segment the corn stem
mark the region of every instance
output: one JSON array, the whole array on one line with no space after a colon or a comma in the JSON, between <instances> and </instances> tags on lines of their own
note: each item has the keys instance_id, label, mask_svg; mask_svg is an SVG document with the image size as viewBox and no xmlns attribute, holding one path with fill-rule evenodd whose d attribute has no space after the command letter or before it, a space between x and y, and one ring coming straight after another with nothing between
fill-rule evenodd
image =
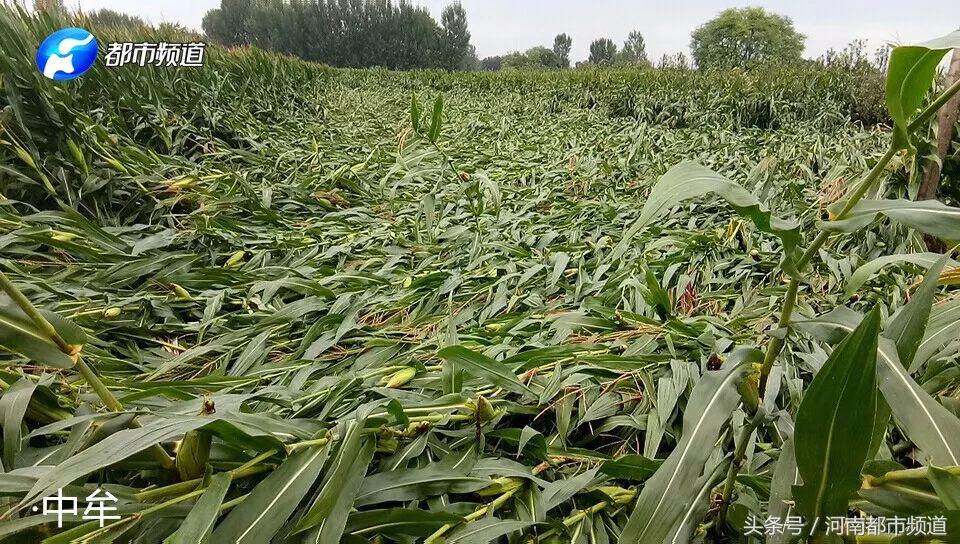
<instances>
[{"instance_id":1,"label":"corn stem","mask_svg":"<svg viewBox=\"0 0 960 544\"><path fill-rule=\"evenodd\" d=\"M123 412L123 406L103 383L97 375L81 358L77 347L69 344L63 339L53 326L15 285L0 270L0 287L51 341L55 343L62 352L72 357L76 357L76 366L79 372L109 410L113 412ZM160 444L155 444L149 449L162 467L168 470L174 468L175 462L167 453ZM134 428L139 428L141 424L134 418L129 425Z\"/></svg>"}]
</instances>

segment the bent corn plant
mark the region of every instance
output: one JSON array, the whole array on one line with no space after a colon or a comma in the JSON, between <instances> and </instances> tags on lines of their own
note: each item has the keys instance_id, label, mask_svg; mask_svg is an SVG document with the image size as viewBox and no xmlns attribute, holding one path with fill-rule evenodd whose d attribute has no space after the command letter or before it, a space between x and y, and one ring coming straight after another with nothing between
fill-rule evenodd
<instances>
[{"instance_id":1,"label":"bent corn plant","mask_svg":"<svg viewBox=\"0 0 960 544\"><path fill-rule=\"evenodd\" d=\"M838 541L825 533L828 517L921 515L942 520L951 540L960 536L960 410L957 366L960 307L952 291L959 262L926 251L920 234L960 241L960 211L944 203L905 201L914 151L938 109L959 87L937 88L935 67L960 34L891 50L885 97L892 128L861 125L850 107L844 74L805 66L744 74L607 71L535 74L460 74L335 70L250 49L210 49L205 69L96 68L67 85L46 80L32 65L35 44L68 21L0 7L0 288L0 424L0 539L4 542L269 543L513 543L788 542L789 535L751 535L751 520L802 516L808 541ZM186 41L172 29L93 29L106 40ZM98 488L116 497L117 519L101 522L82 518ZM79 500L76 514L43 515L43 499L61 493Z\"/></svg>"}]
</instances>

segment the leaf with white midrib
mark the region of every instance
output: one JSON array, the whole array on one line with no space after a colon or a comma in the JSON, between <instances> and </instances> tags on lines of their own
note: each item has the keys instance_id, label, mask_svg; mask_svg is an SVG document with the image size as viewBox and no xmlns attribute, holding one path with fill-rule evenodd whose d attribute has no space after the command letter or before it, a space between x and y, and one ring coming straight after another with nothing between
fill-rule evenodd
<instances>
[{"instance_id":1,"label":"leaf with white midrib","mask_svg":"<svg viewBox=\"0 0 960 544\"><path fill-rule=\"evenodd\" d=\"M960 465L960 443L954 445L946 436L960 437L960 421L945 408L926 393L907 373L896 357L896 350L892 342L885 338L881 338L878 352L885 365L879 369L880 387L892 409L894 414L907 434L930 458L932 462L953 465ZM908 392L915 405L923 414L921 421L910 423L915 419L911 411L899 410L895 407L892 397L896 397L903 389ZM936 432L937 441L925 440L918 431L927 424ZM888 381L895 381L903 386L895 390L888 385ZM945 432L943 426L952 424L954 428Z\"/></svg>"},{"instance_id":2,"label":"leaf with white midrib","mask_svg":"<svg viewBox=\"0 0 960 544\"><path fill-rule=\"evenodd\" d=\"M185 417L171 420L164 419L155 421L135 429L125 429L109 436L103 440L67 459L58 465L56 470L50 472L39 478L31 490L16 507L21 508L28 506L53 493L58 489L84 476L102 468L121 461L156 444L198 428L210 422L211 418L191 417Z\"/></svg>"},{"instance_id":3,"label":"leaf with white midrib","mask_svg":"<svg viewBox=\"0 0 960 544\"><path fill-rule=\"evenodd\" d=\"M910 439L930 458L931 462L946 465L958 465L960 460L960 420L934 399L911 378L900 362L895 345L887 338L881 337L878 344L878 362L883 362L878 367L878 385L893 412L895 418L901 422L901 427ZM833 327L848 333L854 329L849 324L833 322ZM927 429L933 429L934 433L928 434ZM910 403L900 402L906 398Z\"/></svg>"},{"instance_id":4,"label":"leaf with white midrib","mask_svg":"<svg viewBox=\"0 0 960 544\"><path fill-rule=\"evenodd\" d=\"M165 539L163 544L196 544L200 542L208 542L207 538L217 519L223 499L229 488L231 481L230 473L222 473L212 477L209 485L193 507L176 532Z\"/></svg>"},{"instance_id":5,"label":"leaf with white midrib","mask_svg":"<svg viewBox=\"0 0 960 544\"><path fill-rule=\"evenodd\" d=\"M939 254L926 252L924 253L917 253L897 254L880 257L872 260L858 267L850 276L844 291L844 297L848 298L854 294L861 286L884 267L891 264L900 263L908 263L928 267L934 264L943 256Z\"/></svg>"},{"instance_id":6,"label":"leaf with white midrib","mask_svg":"<svg viewBox=\"0 0 960 544\"><path fill-rule=\"evenodd\" d=\"M788 272L795 272L794 262L800 240L799 224L775 217L755 196L738 184L715 172L693 161L683 161L673 167L660 177L652 189L636 223L630 227L613 252L613 257L618 258L635 235L648 226L668 209L686 200L713 193L726 201L737 213L753 222L756 227L762 231L777 236L783 244L785 257L784 262Z\"/></svg>"},{"instance_id":7,"label":"leaf with white midrib","mask_svg":"<svg viewBox=\"0 0 960 544\"><path fill-rule=\"evenodd\" d=\"M475 491L489 485L490 479L472 477L451 471L436 470L431 468L412 471L396 471L389 473L378 473L366 479L356 499L356 505L361 506L385 501L406 500L420 496L432 496L450 492L459 493L466 493ZM395 480L385 482L378 487L382 480Z\"/></svg>"},{"instance_id":8,"label":"leaf with white midrib","mask_svg":"<svg viewBox=\"0 0 960 544\"><path fill-rule=\"evenodd\" d=\"M314 528L309 535L307 540L316 544L321 544L327 541L339 541L343 535L349 513L352 509L364 475L375 453L375 440L371 437L366 437L363 444L348 468L348 473L344 479L345 483L335 498L335 503L321 523Z\"/></svg>"},{"instance_id":9,"label":"leaf with white midrib","mask_svg":"<svg viewBox=\"0 0 960 544\"><path fill-rule=\"evenodd\" d=\"M461 368L475 376L488 379L498 386L513 392L521 394L532 394L528 387L519 381L515 373L502 363L462 346L457 345L444 348L438 352L438 356L445 360L454 364L454 368Z\"/></svg>"},{"instance_id":10,"label":"leaf with white midrib","mask_svg":"<svg viewBox=\"0 0 960 544\"><path fill-rule=\"evenodd\" d=\"M217 527L211 538L211 542L235 544L267 542L283 525L315 481L330 451L330 443L325 446L308 448L289 457L265 479L259 483L241 504L230 512L226 519Z\"/></svg>"},{"instance_id":11,"label":"leaf with white midrib","mask_svg":"<svg viewBox=\"0 0 960 544\"><path fill-rule=\"evenodd\" d=\"M907 373L899 361L895 347L889 339L881 337L879 342L878 357L885 364L878 369L878 380L880 389L886 398L895 416L910 439L930 457L931 462L951 466L960 465L960 421L921 388ZM913 415L913 411L898 409L904 405L896 401L905 391L923 417L918 420ZM921 431L928 426L936 432L937 440L927 440ZM957 437L956 443L952 443L946 436ZM945 425L953 426L952 430L943 430Z\"/></svg>"},{"instance_id":12,"label":"leaf with white midrib","mask_svg":"<svg viewBox=\"0 0 960 544\"><path fill-rule=\"evenodd\" d=\"M710 473L703 476L698 486L698 490L694 498L686 508L680 522L673 530L668 538L670 544L686 544L689 540L699 522L709 507L707 499L709 493L717 484L730 462L728 457L726 461L716 465Z\"/></svg>"},{"instance_id":13,"label":"leaf with white midrib","mask_svg":"<svg viewBox=\"0 0 960 544\"><path fill-rule=\"evenodd\" d=\"M699 477L714 447L720 427L729 417L730 413L739 402L740 397L736 390L736 384L746 371L750 362L757 362L762 359L762 353L753 349L742 349L733 353L719 370L706 373L694 389L685 413L683 425L684 432L677 446L643 487L634 510L618 541L621 544L633 544L639 542L662 542L679 524L684 512L695 499L698 490L693 480Z\"/></svg>"},{"instance_id":14,"label":"leaf with white midrib","mask_svg":"<svg viewBox=\"0 0 960 544\"><path fill-rule=\"evenodd\" d=\"M454 532L444 541L448 544L486 544L501 536L529 527L535 523L529 521L503 520L491 516L463 526Z\"/></svg>"},{"instance_id":15,"label":"leaf with white midrib","mask_svg":"<svg viewBox=\"0 0 960 544\"><path fill-rule=\"evenodd\" d=\"M363 425L357 421L352 421L347 424L336 455L326 473L322 488L309 510L299 519L293 530L294 534L303 531L319 523L325 519L335 505L335 497L341 493L345 478L352 464L356 461L361 443Z\"/></svg>"},{"instance_id":16,"label":"leaf with white midrib","mask_svg":"<svg viewBox=\"0 0 960 544\"><path fill-rule=\"evenodd\" d=\"M877 344L880 328L880 311L876 308L834 350L818 372L805 393L797 414L794 439L797 463L804 485L792 488L798 509L810 523L819 524L822 517L840 515L846 512L849 497L860 485L860 472L869 452L876 409L876 372Z\"/></svg>"},{"instance_id":17,"label":"leaf with white midrib","mask_svg":"<svg viewBox=\"0 0 960 544\"><path fill-rule=\"evenodd\" d=\"M402 508L393 508L389 509L356 512L351 515L346 531L356 536L371 533L399 533L420 536L426 536L444 524L454 524L462 522L464 518L458 515L444 512Z\"/></svg>"},{"instance_id":18,"label":"leaf with white midrib","mask_svg":"<svg viewBox=\"0 0 960 544\"><path fill-rule=\"evenodd\" d=\"M860 229L871 223L879 215L883 215L890 219L927 234L945 239L960 239L960 208L952 207L935 200L912 201L903 199L865 199L858 202L842 220L822 222L820 226L825 230L847 232L852 232Z\"/></svg>"}]
</instances>

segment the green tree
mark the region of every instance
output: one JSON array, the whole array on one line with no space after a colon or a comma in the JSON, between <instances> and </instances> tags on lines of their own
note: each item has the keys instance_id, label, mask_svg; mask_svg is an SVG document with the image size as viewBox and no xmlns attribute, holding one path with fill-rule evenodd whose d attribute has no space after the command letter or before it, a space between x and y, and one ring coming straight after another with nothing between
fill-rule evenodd
<instances>
[{"instance_id":1,"label":"green tree","mask_svg":"<svg viewBox=\"0 0 960 544\"><path fill-rule=\"evenodd\" d=\"M485 71L497 71L501 69L503 62L503 56L490 56L486 57L480 61L480 68Z\"/></svg>"},{"instance_id":2,"label":"green tree","mask_svg":"<svg viewBox=\"0 0 960 544\"><path fill-rule=\"evenodd\" d=\"M642 35L639 31L634 30L630 32L617 59L622 63L650 67L651 64L647 56L645 45L645 41Z\"/></svg>"},{"instance_id":3,"label":"green tree","mask_svg":"<svg viewBox=\"0 0 960 544\"><path fill-rule=\"evenodd\" d=\"M383 57L390 60L380 64L390 68L404 70L420 68L430 68L440 66L438 37L442 31L436 22L425 8L405 2L400 4L390 24L389 38L385 42L388 49L380 53Z\"/></svg>"},{"instance_id":4,"label":"green tree","mask_svg":"<svg viewBox=\"0 0 960 544\"><path fill-rule=\"evenodd\" d=\"M382 66L390 69L443 68L450 70L475 70L479 62L469 40L465 12L459 4L450 5L443 13L441 28L424 7L415 5L408 1L378 0L222 0L219 8L209 11L204 18L203 27L209 39L230 46L252 44L264 49L276 51L335 66L354 67Z\"/></svg>"},{"instance_id":5,"label":"green tree","mask_svg":"<svg viewBox=\"0 0 960 544\"><path fill-rule=\"evenodd\" d=\"M617 53L617 48L614 42L607 38L600 38L593 41L590 45L590 51L588 61L591 64L607 64L611 63L615 60Z\"/></svg>"},{"instance_id":6,"label":"green tree","mask_svg":"<svg viewBox=\"0 0 960 544\"><path fill-rule=\"evenodd\" d=\"M830 48L818 60L819 63L827 67L832 67L850 70L868 70L874 68L867 53L865 40L859 39L855 39L840 51Z\"/></svg>"},{"instance_id":7,"label":"green tree","mask_svg":"<svg viewBox=\"0 0 960 544\"><path fill-rule=\"evenodd\" d=\"M298 54L297 38L301 33L294 18L294 11L287 6L283 0L258 0L252 7L246 24L249 42L263 49L289 54Z\"/></svg>"},{"instance_id":8,"label":"green tree","mask_svg":"<svg viewBox=\"0 0 960 544\"><path fill-rule=\"evenodd\" d=\"M518 52L511 53L503 57L502 64L502 68L507 69L531 69L554 68L558 66L558 60L553 50L543 46L536 46L522 53Z\"/></svg>"},{"instance_id":9,"label":"green tree","mask_svg":"<svg viewBox=\"0 0 960 544\"><path fill-rule=\"evenodd\" d=\"M569 57L572 46L572 38L564 32L555 37L552 50L556 58L558 67L563 68L569 68L570 64L570 59Z\"/></svg>"},{"instance_id":10,"label":"green tree","mask_svg":"<svg viewBox=\"0 0 960 544\"><path fill-rule=\"evenodd\" d=\"M777 14L769 13L759 6L739 9L733 8L723 11L715 18L696 29L692 34L691 47L694 60L699 68L705 69L714 68L748 68L765 61L796 61L800 59L804 48L805 36L797 32L789 18Z\"/></svg>"},{"instance_id":11,"label":"green tree","mask_svg":"<svg viewBox=\"0 0 960 544\"><path fill-rule=\"evenodd\" d=\"M251 0L221 0L221 7L207 12L202 21L202 27L207 36L214 40L227 46L245 45L251 42L248 29L248 23L252 9Z\"/></svg>"},{"instance_id":12,"label":"green tree","mask_svg":"<svg viewBox=\"0 0 960 544\"><path fill-rule=\"evenodd\" d=\"M470 43L470 33L468 29L465 10L460 3L456 2L445 7L441 14L441 22L443 29L441 40L441 54L440 61L441 67L451 71L459 69L463 63L464 57L468 55Z\"/></svg>"},{"instance_id":13,"label":"green tree","mask_svg":"<svg viewBox=\"0 0 960 544\"><path fill-rule=\"evenodd\" d=\"M658 67L662 69L685 70L689 69L689 64L686 55L681 52L673 54L663 54Z\"/></svg>"},{"instance_id":14,"label":"green tree","mask_svg":"<svg viewBox=\"0 0 960 544\"><path fill-rule=\"evenodd\" d=\"M475 46L468 44L467 51L461 60L460 66L457 68L462 71L475 71L480 70L480 60L477 54Z\"/></svg>"}]
</instances>

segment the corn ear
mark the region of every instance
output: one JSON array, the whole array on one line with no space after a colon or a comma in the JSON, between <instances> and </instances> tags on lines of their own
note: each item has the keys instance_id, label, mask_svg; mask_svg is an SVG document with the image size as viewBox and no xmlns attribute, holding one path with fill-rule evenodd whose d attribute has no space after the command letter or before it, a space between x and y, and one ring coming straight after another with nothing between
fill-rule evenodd
<instances>
[{"instance_id":1,"label":"corn ear","mask_svg":"<svg viewBox=\"0 0 960 544\"><path fill-rule=\"evenodd\" d=\"M411 381L417 375L417 369L412 367L406 367L395 372L386 378L386 388L399 388Z\"/></svg>"},{"instance_id":2,"label":"corn ear","mask_svg":"<svg viewBox=\"0 0 960 544\"><path fill-rule=\"evenodd\" d=\"M177 450L175 464L181 480L189 480L203 476L209 456L212 438L210 434L201 430L194 430L186 433Z\"/></svg>"}]
</instances>

